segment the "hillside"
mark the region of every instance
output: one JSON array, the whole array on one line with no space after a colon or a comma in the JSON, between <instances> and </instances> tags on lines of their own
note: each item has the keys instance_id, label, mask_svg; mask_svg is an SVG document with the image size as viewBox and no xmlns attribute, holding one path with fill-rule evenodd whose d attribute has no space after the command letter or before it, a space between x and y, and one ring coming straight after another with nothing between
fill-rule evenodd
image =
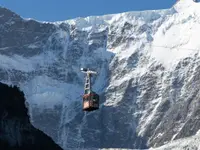
<instances>
[{"instance_id":1,"label":"hillside","mask_svg":"<svg viewBox=\"0 0 200 150\"><path fill-rule=\"evenodd\" d=\"M37 150L41 149L56 150L62 150L58 145L54 143L52 139L39 130L33 127L30 122L28 114L28 110L25 105L25 100L23 92L20 91L16 86L12 87L10 87L4 84L0 83L0 149L3 150Z\"/></svg>"},{"instance_id":2,"label":"hillside","mask_svg":"<svg viewBox=\"0 0 200 150\"><path fill-rule=\"evenodd\" d=\"M1 76L0 81L9 85L17 85L25 93L31 118L31 122L33 125L52 137L55 142L65 149L78 148L143 148L158 147L168 143L173 140L182 139L195 135L199 129L200 119L199 115L200 95L199 89L200 77L199 71L200 67L200 63L199 50L200 46L198 41L200 33L200 3L196 3L191 0L180 0L171 9L120 13L101 16L92 16L85 18L79 18L58 22L40 22L30 19L25 19L4 8L0 8L1 15L0 20L1 25L0 30L0 68ZM100 95L101 101L101 108L97 111L89 113L82 112L82 100L84 76L80 71L80 67L88 67L99 72L98 76L94 78L93 83L94 90Z\"/></svg>"}]
</instances>

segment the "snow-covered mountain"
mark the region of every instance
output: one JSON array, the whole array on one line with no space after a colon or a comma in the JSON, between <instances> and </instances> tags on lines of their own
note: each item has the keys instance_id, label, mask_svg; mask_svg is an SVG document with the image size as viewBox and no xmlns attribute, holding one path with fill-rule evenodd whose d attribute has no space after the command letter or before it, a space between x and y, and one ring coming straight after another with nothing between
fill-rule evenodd
<instances>
[{"instance_id":1,"label":"snow-covered mountain","mask_svg":"<svg viewBox=\"0 0 200 150\"><path fill-rule=\"evenodd\" d=\"M24 19L12 12L4 8L0 8L0 68L1 76L0 81L5 83L18 85L25 94L28 103L33 125L43 131L54 139L55 142L65 149L78 148L146 148L161 146L175 140L190 137L196 134L199 129L200 119L199 115L200 97L199 87L200 79L200 62L199 51L200 45L198 41L200 33L200 3L196 3L191 0L180 0L171 9L121 13L102 16L92 16L85 18L78 18L71 20L56 22L40 22L30 19ZM98 76L94 77L93 84L95 91L100 94L101 100L101 108L95 112L86 113L82 111L82 100L84 76L80 71L80 67L88 67L99 72Z\"/></svg>"}]
</instances>

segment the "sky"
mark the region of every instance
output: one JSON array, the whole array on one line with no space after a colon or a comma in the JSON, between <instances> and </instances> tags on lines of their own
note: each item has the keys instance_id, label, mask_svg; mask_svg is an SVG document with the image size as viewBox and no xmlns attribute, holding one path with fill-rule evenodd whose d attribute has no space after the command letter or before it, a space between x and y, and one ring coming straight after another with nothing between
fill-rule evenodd
<instances>
[{"instance_id":1,"label":"sky","mask_svg":"<svg viewBox=\"0 0 200 150\"><path fill-rule=\"evenodd\" d=\"M0 0L0 6L2 6L7 8L13 11L18 14L24 18L32 18L36 20L43 21L59 21L76 18L77 17L97 16L99 15L112 14L125 12L130 11L154 10L159 9L166 9L172 7L172 5L177 1L175 0Z\"/></svg>"}]
</instances>

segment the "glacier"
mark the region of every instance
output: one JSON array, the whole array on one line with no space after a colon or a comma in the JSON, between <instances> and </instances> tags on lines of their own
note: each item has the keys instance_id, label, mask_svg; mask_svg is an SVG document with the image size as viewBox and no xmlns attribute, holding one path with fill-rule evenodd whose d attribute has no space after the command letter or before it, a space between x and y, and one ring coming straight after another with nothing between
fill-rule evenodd
<instances>
[{"instance_id":1,"label":"glacier","mask_svg":"<svg viewBox=\"0 0 200 150\"><path fill-rule=\"evenodd\" d=\"M199 129L200 119L199 115L200 93L198 88L200 81L199 75L200 64L198 35L200 31L199 23L200 19L200 4L191 0L180 0L169 9L161 10L152 10L97 16L92 16L56 22L45 22L22 18L18 15L5 8L0 8L0 53L0 68L1 76L0 81L9 85L17 85L25 94L32 124L47 134L64 149L80 148L109 148L134 149L155 148L167 144L178 140L193 139ZM82 112L82 100L84 76L80 71L80 67L88 67L100 73L92 80L94 91L100 94L101 102L100 109L90 113Z\"/></svg>"}]
</instances>

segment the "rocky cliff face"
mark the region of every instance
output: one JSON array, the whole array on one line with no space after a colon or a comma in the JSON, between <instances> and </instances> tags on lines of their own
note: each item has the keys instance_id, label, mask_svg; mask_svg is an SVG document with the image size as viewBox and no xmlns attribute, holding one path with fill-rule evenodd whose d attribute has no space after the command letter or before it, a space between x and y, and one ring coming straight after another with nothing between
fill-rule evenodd
<instances>
[{"instance_id":1,"label":"rocky cliff face","mask_svg":"<svg viewBox=\"0 0 200 150\"><path fill-rule=\"evenodd\" d=\"M0 149L5 150L24 150L31 149L29 150L44 149L61 150L61 148L56 144L54 142L51 138L46 135L41 131L33 127L29 120L30 119L28 115L28 110L25 106L25 100L23 92L20 91L16 86L12 87L10 87L4 84L0 83Z\"/></svg>"},{"instance_id":2,"label":"rocky cliff face","mask_svg":"<svg viewBox=\"0 0 200 150\"><path fill-rule=\"evenodd\" d=\"M176 3L172 8L165 10L134 12L130 12L119 14L96 17L78 18L61 22L48 23L44 22L37 22L33 20L24 19L4 8L0 9L2 15L0 19L1 23L0 54L1 81L10 84L18 85L24 91L29 107L29 111L31 115L32 124L46 133L65 149L76 148L144 148L161 146L170 141L187 137L194 135L199 129L199 71L200 65L198 33L200 29L199 25L200 11L199 3L195 3L191 0L183 0ZM84 75L79 71L80 67L88 67L100 73L93 78L93 86L95 91L100 94L101 100L101 106L99 110L89 113L82 112L81 95L83 92L83 82Z\"/></svg>"}]
</instances>

